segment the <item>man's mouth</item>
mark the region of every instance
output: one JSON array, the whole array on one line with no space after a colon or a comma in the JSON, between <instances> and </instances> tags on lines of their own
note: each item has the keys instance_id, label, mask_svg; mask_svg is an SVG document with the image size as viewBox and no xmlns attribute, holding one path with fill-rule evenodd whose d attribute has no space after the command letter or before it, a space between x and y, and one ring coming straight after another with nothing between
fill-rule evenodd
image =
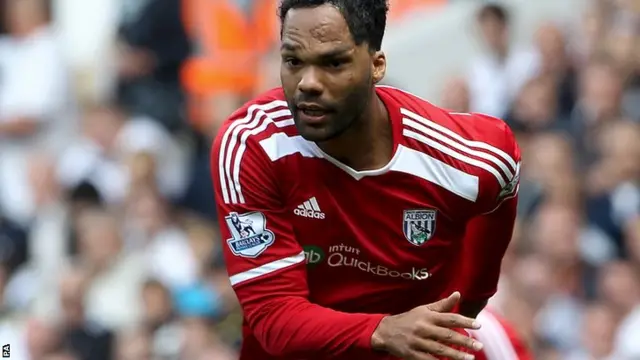
<instances>
[{"instance_id":1,"label":"man's mouth","mask_svg":"<svg viewBox=\"0 0 640 360\"><path fill-rule=\"evenodd\" d=\"M306 115L309 116L315 117L322 116L327 114L327 111L323 109L311 109L305 108L307 109L301 109L301 112Z\"/></svg>"}]
</instances>

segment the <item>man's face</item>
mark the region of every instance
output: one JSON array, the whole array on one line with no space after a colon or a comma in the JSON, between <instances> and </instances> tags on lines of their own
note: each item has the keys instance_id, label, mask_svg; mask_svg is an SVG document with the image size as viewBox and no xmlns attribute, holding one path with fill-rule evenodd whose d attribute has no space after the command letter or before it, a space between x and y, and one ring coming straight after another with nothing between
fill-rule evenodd
<instances>
[{"instance_id":1,"label":"man's face","mask_svg":"<svg viewBox=\"0 0 640 360\"><path fill-rule=\"evenodd\" d=\"M310 141L320 142L329 140L343 133L365 110L371 98L374 84L383 73L384 55L379 52L372 55L367 44L356 45L345 20L338 9L330 5L323 5L319 7L292 9L288 12L283 26L281 56L281 82L296 125L301 136Z\"/></svg>"},{"instance_id":2,"label":"man's face","mask_svg":"<svg viewBox=\"0 0 640 360\"><path fill-rule=\"evenodd\" d=\"M508 40L507 29L506 24L497 19L493 17L488 17L480 20L480 26L484 39L491 50L495 52L503 52L507 46Z\"/></svg>"},{"instance_id":3,"label":"man's face","mask_svg":"<svg viewBox=\"0 0 640 360\"><path fill-rule=\"evenodd\" d=\"M38 0L10 0L6 2L6 13L4 19L10 32L15 35L26 35L32 31L40 22L42 14L42 2Z\"/></svg>"}]
</instances>

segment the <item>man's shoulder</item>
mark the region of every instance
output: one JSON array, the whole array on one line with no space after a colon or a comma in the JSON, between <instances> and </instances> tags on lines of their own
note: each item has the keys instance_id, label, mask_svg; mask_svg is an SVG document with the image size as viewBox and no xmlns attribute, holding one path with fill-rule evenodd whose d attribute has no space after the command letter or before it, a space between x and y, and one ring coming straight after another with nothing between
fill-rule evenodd
<instances>
[{"instance_id":1,"label":"man's shoulder","mask_svg":"<svg viewBox=\"0 0 640 360\"><path fill-rule=\"evenodd\" d=\"M402 132L407 141L405 145L435 160L430 162L443 171L470 180L469 174L480 185L473 185L473 189L480 188L484 194L493 200L503 188L510 193L511 187L516 186L520 155L514 136L506 123L498 118L482 114L453 112L435 105L417 96L395 88L384 88L387 95L395 100L401 114ZM472 198L476 199L479 194L474 190Z\"/></svg>"},{"instance_id":2,"label":"man's shoulder","mask_svg":"<svg viewBox=\"0 0 640 360\"><path fill-rule=\"evenodd\" d=\"M483 195L488 197L489 204L495 201L500 202L517 194L520 176L521 158L520 150L515 137L508 125L501 119L488 115L476 113L465 113L447 112L447 118L441 122L450 126L451 134L450 151L455 152L454 156L475 170L480 182L480 186L484 188Z\"/></svg>"},{"instance_id":3,"label":"man's shoulder","mask_svg":"<svg viewBox=\"0 0 640 360\"><path fill-rule=\"evenodd\" d=\"M228 117L223 124L223 128L231 126L235 123L249 124L253 121L263 123L259 120L263 117L270 119L286 116L291 117L291 113L288 108L282 88L279 87L269 90L258 95L248 101L230 115Z\"/></svg>"},{"instance_id":4,"label":"man's shoulder","mask_svg":"<svg viewBox=\"0 0 640 360\"><path fill-rule=\"evenodd\" d=\"M509 127L503 120L492 116L476 113L467 113L453 112L433 104L419 96L403 90L386 86L379 86L378 89L394 100L400 108L403 124L411 130L422 130L425 134L447 143L451 140L465 147L478 148L495 148L507 153L511 151L515 140ZM454 145L459 150L461 149Z\"/></svg>"},{"instance_id":5,"label":"man's shoulder","mask_svg":"<svg viewBox=\"0 0 640 360\"><path fill-rule=\"evenodd\" d=\"M449 112L445 110L447 117L452 127L456 128L470 140L484 142L508 153L512 152L512 148L515 143L515 138L510 128L506 122L500 118L489 115L478 113L467 113Z\"/></svg>"},{"instance_id":6,"label":"man's shoulder","mask_svg":"<svg viewBox=\"0 0 640 360\"><path fill-rule=\"evenodd\" d=\"M248 145L251 149L264 140L279 134L292 136L295 132L295 127L291 112L284 98L284 94L281 88L275 88L253 98L231 114L224 122L217 133L213 146L213 151L222 151L227 148L232 149L240 147L241 151L245 151Z\"/></svg>"}]
</instances>

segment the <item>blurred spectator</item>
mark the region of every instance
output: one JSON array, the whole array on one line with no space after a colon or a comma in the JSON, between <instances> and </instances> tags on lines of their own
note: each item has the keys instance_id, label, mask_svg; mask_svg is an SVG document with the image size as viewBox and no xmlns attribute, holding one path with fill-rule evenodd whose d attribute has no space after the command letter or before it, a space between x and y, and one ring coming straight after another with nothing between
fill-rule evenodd
<instances>
[{"instance_id":1,"label":"blurred spectator","mask_svg":"<svg viewBox=\"0 0 640 360\"><path fill-rule=\"evenodd\" d=\"M599 291L599 297L609 308L617 319L621 319L630 313L634 308L636 304L640 303L640 283L638 282L637 269L633 268L629 263L623 262L610 262L602 268L598 283Z\"/></svg>"},{"instance_id":2,"label":"blurred spectator","mask_svg":"<svg viewBox=\"0 0 640 360\"><path fill-rule=\"evenodd\" d=\"M467 82L462 78L456 78L451 80L445 85L442 98L442 106L452 111L465 113L470 111L470 101L469 88Z\"/></svg>"},{"instance_id":3,"label":"blurred spectator","mask_svg":"<svg viewBox=\"0 0 640 360\"><path fill-rule=\"evenodd\" d=\"M27 353L25 358L34 359L43 358L46 356L50 355L60 348L61 344L61 340L59 330L52 322L41 319L32 319L27 322L25 332Z\"/></svg>"},{"instance_id":4,"label":"blurred spectator","mask_svg":"<svg viewBox=\"0 0 640 360\"><path fill-rule=\"evenodd\" d=\"M144 303L143 328L139 330L141 337L143 332L149 337L149 345L153 353L164 358L175 358L179 355L181 341L174 340L182 337L182 332L178 320L178 315L174 309L174 304L171 293L161 282L150 280L145 283L142 293L143 303ZM171 339L175 341L167 341Z\"/></svg>"},{"instance_id":5,"label":"blurred spectator","mask_svg":"<svg viewBox=\"0 0 640 360\"><path fill-rule=\"evenodd\" d=\"M156 192L148 188L143 188L130 196L127 212L128 229L129 233L130 249L144 249L144 255L148 264L148 274L157 279L171 289L177 289L191 285L197 282L199 274L198 266L195 255L191 247L186 233L172 221L170 210L167 205Z\"/></svg>"},{"instance_id":6,"label":"blurred spectator","mask_svg":"<svg viewBox=\"0 0 640 360\"><path fill-rule=\"evenodd\" d=\"M471 111L502 117L507 113L509 105L524 83L537 73L539 66L539 60L535 52L512 47L510 43L510 17L506 8L496 4L485 5L479 12L478 21L483 40L487 47L487 52L473 61L470 70L469 83L471 98Z\"/></svg>"},{"instance_id":7,"label":"blurred spectator","mask_svg":"<svg viewBox=\"0 0 640 360\"><path fill-rule=\"evenodd\" d=\"M640 323L640 305L636 305L635 309L623 319L618 329L614 332L615 340L613 353L616 358L625 359L634 359L640 357L640 343L637 341L640 335L639 329Z\"/></svg>"},{"instance_id":8,"label":"blurred spectator","mask_svg":"<svg viewBox=\"0 0 640 360\"><path fill-rule=\"evenodd\" d=\"M62 309L62 319L63 341L65 348L80 360L110 360L114 349L113 342L113 334L99 325L88 321L85 318L84 299L87 286L87 275L80 270L72 268L62 278L60 285L60 301Z\"/></svg>"},{"instance_id":9,"label":"blurred spectator","mask_svg":"<svg viewBox=\"0 0 640 360\"><path fill-rule=\"evenodd\" d=\"M122 235L119 224L115 216L103 210L96 209L85 214L79 221L79 245L78 262L87 270L91 285L87 287L86 304L87 319L107 328L117 330L135 326L138 322L142 315L140 293L146 273L143 255L139 252L125 250Z\"/></svg>"},{"instance_id":10,"label":"blurred spectator","mask_svg":"<svg viewBox=\"0 0 640 360\"><path fill-rule=\"evenodd\" d=\"M553 112L555 112L562 118L568 117L572 110L575 104L577 93L577 75L574 64L574 60L571 55L567 46L566 34L560 27L551 23L541 25L535 36L535 46L540 58L540 74L548 78L553 82L554 89L552 91L555 98L552 101L554 107Z\"/></svg>"},{"instance_id":11,"label":"blurred spectator","mask_svg":"<svg viewBox=\"0 0 640 360\"><path fill-rule=\"evenodd\" d=\"M118 94L121 101L131 113L150 117L158 121L170 130L176 130L185 128L183 112L183 94L179 79L179 71L190 51L190 44L182 24L181 0L147 0L135 2L123 2L124 15L119 34L119 55L118 64L119 86Z\"/></svg>"},{"instance_id":12,"label":"blurred spectator","mask_svg":"<svg viewBox=\"0 0 640 360\"><path fill-rule=\"evenodd\" d=\"M582 14L579 30L580 36L576 38L573 45L577 58L578 65L582 66L593 58L600 50L603 38L607 32L605 1L594 1L590 7Z\"/></svg>"},{"instance_id":13,"label":"blurred spectator","mask_svg":"<svg viewBox=\"0 0 640 360\"><path fill-rule=\"evenodd\" d=\"M511 113L507 115L505 119L514 130L526 133L537 132L562 128L562 126L567 126L568 119L558 119L559 105L556 83L554 79L550 76L541 76L529 80L522 88L514 103Z\"/></svg>"},{"instance_id":14,"label":"blurred spectator","mask_svg":"<svg viewBox=\"0 0 640 360\"><path fill-rule=\"evenodd\" d=\"M237 359L237 355L229 349L227 345L223 344L215 333L210 328L207 320L199 317L187 317L182 322L185 333L183 347L181 353L181 357L185 359L203 360L208 359L230 360Z\"/></svg>"},{"instance_id":15,"label":"blurred spectator","mask_svg":"<svg viewBox=\"0 0 640 360\"><path fill-rule=\"evenodd\" d=\"M613 349L613 337L615 329L617 325L617 319L615 315L608 307L601 304L593 304L586 309L581 333L581 347L570 355L568 360L607 359Z\"/></svg>"},{"instance_id":16,"label":"blurred spectator","mask_svg":"<svg viewBox=\"0 0 640 360\"><path fill-rule=\"evenodd\" d=\"M600 134L600 139L598 148L599 160L592 166L587 182L588 190L590 195L587 199L587 212L590 222L596 226L607 239L610 245L614 246L617 254L624 256L628 250L623 238L625 231L640 213L640 188L637 183L640 178L640 163L638 159L640 152L640 127L637 123L618 121L605 128Z\"/></svg>"},{"instance_id":17,"label":"blurred spectator","mask_svg":"<svg viewBox=\"0 0 640 360\"><path fill-rule=\"evenodd\" d=\"M33 220L29 233L25 235L25 243L24 254L26 263L19 267L16 274L12 277L5 294L5 304L14 309L23 309L28 307L30 303L37 294L37 288L48 285L50 290L54 290L56 283L56 275L64 263L67 252L67 237L65 232L66 214L59 189L56 181L54 163L51 158L43 154L36 154L28 159L28 170L29 184L34 190L34 196L35 204L39 210Z\"/></svg>"},{"instance_id":18,"label":"blurred spectator","mask_svg":"<svg viewBox=\"0 0 640 360\"><path fill-rule=\"evenodd\" d=\"M34 215L35 209L33 194L27 185L27 174L25 154L37 144L51 152L59 149L68 139L73 126L72 113L72 101L66 69L55 32L50 25L50 11L47 0L4 0L8 36L0 40L0 70L2 77L0 84L0 209L8 219L25 227Z\"/></svg>"},{"instance_id":19,"label":"blurred spectator","mask_svg":"<svg viewBox=\"0 0 640 360\"><path fill-rule=\"evenodd\" d=\"M221 122L257 91L262 91L259 85L266 86L275 83L271 78L273 68L261 67L261 60L267 56L266 60L270 65L277 54L273 51L279 28L276 12L276 0L249 1L245 0L220 0L215 2L203 0L183 0L183 9L186 27L195 44L196 51L192 58L184 65L183 81L189 93L190 115L193 126L212 138ZM262 79L262 75L270 78Z\"/></svg>"},{"instance_id":20,"label":"blurred spectator","mask_svg":"<svg viewBox=\"0 0 640 360\"><path fill-rule=\"evenodd\" d=\"M622 76L613 63L606 59L598 59L587 64L580 74L580 83L577 101L576 105L571 115L571 133L581 156L580 160L583 165L590 165L594 160L596 156L590 144L596 141L595 138L604 125L624 116L621 106L621 102L623 91L623 80Z\"/></svg>"},{"instance_id":21,"label":"blurred spectator","mask_svg":"<svg viewBox=\"0 0 640 360\"><path fill-rule=\"evenodd\" d=\"M0 302L0 310L6 306L12 305L8 299L4 298L7 294L10 281L14 272L20 265L26 261L28 244L25 233L9 221L0 217L0 293L3 297L4 301Z\"/></svg>"},{"instance_id":22,"label":"blurred spectator","mask_svg":"<svg viewBox=\"0 0 640 360\"><path fill-rule=\"evenodd\" d=\"M116 358L120 360L150 360L154 359L151 343L148 333L141 330L134 330L130 331L126 331L121 333L117 340L116 354ZM155 357L155 359L165 359L165 357Z\"/></svg>"},{"instance_id":23,"label":"blurred spectator","mask_svg":"<svg viewBox=\"0 0 640 360\"><path fill-rule=\"evenodd\" d=\"M151 178L162 194L171 199L179 199L186 186L186 178L188 174L187 151L179 146L179 142L152 120L146 117L129 117L120 107L113 105L100 105L87 109L83 125L83 136L68 147L61 157L59 167L59 176L63 186L70 188L85 180L91 183L99 190L101 196L111 203L117 203L123 201L140 175L140 171L148 171ZM146 163L140 161L141 156L151 161Z\"/></svg>"}]
</instances>

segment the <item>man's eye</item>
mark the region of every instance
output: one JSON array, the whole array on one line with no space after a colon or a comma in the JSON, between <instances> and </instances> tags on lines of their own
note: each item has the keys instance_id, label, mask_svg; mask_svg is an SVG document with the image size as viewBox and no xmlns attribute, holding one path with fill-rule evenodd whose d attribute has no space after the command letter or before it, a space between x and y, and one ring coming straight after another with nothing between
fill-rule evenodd
<instances>
[{"instance_id":1,"label":"man's eye","mask_svg":"<svg viewBox=\"0 0 640 360\"><path fill-rule=\"evenodd\" d=\"M301 61L295 58L285 58L284 61L287 66L294 67L301 65Z\"/></svg>"},{"instance_id":2,"label":"man's eye","mask_svg":"<svg viewBox=\"0 0 640 360\"><path fill-rule=\"evenodd\" d=\"M345 63L345 61L339 60L335 60L327 63L327 66L331 68L338 68L342 67Z\"/></svg>"}]
</instances>

